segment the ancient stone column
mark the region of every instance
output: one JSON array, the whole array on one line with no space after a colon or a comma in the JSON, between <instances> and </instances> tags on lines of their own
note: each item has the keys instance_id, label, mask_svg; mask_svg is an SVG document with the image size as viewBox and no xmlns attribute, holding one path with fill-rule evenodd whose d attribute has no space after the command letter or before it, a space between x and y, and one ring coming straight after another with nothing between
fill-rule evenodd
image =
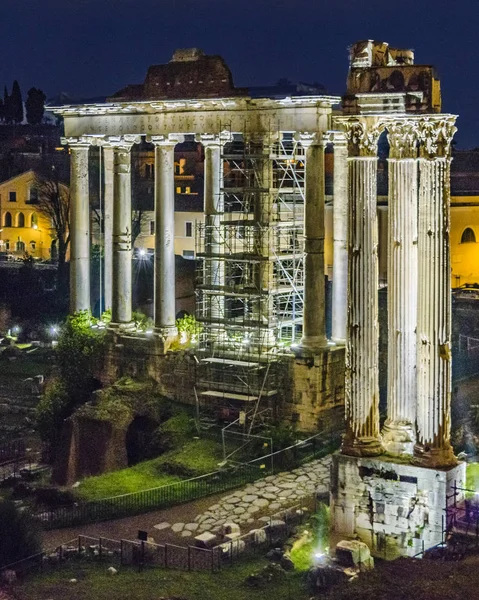
<instances>
[{"instance_id":1,"label":"ancient stone column","mask_svg":"<svg viewBox=\"0 0 479 600\"><path fill-rule=\"evenodd\" d=\"M114 155L113 148L107 144L102 147L104 160L104 222L104 308L107 310L112 308L112 290L113 268L113 225L114 187L113 183L114 161Z\"/></svg>"},{"instance_id":2,"label":"ancient stone column","mask_svg":"<svg viewBox=\"0 0 479 600\"><path fill-rule=\"evenodd\" d=\"M110 143L113 148L113 180L114 194L112 243L113 247L112 276L112 315L111 326L123 330L132 329L132 273L131 198L131 146L138 140L132 136L125 136L118 138L110 138Z\"/></svg>"},{"instance_id":3,"label":"ancient stone column","mask_svg":"<svg viewBox=\"0 0 479 600\"><path fill-rule=\"evenodd\" d=\"M451 371L451 299L449 235L450 229L450 143L455 131L453 116L425 117L420 124L421 145L419 196L418 239L418 288L417 359L417 441L414 451L414 462L429 467L445 467L456 463L450 441Z\"/></svg>"},{"instance_id":4,"label":"ancient stone column","mask_svg":"<svg viewBox=\"0 0 479 600\"><path fill-rule=\"evenodd\" d=\"M272 145L278 140L274 134L250 136L245 142L249 147L249 159L253 168L250 184L254 189L255 249L260 259L255 265L255 285L260 296L252 311L259 325L255 335L259 335L258 344L262 350L267 350L276 344L275 332L276 318L274 311L273 290L274 282L273 278L272 249L273 242L271 225L273 218L274 192L273 187L273 167L271 157Z\"/></svg>"},{"instance_id":5,"label":"ancient stone column","mask_svg":"<svg viewBox=\"0 0 479 600\"><path fill-rule=\"evenodd\" d=\"M224 297L223 292L225 268L224 259L224 233L221 227L221 221L224 210L224 196L222 191L223 181L223 162L221 156L221 146L231 138L230 134L226 133L220 136L212 134L200 134L197 139L203 144L205 156L204 167L204 202L205 224L205 252L207 259L205 266L204 280L208 288L217 292L210 294L210 319L215 325L213 332L214 337L220 336L224 330L225 315L224 310Z\"/></svg>"},{"instance_id":6,"label":"ancient stone column","mask_svg":"<svg viewBox=\"0 0 479 600\"><path fill-rule=\"evenodd\" d=\"M325 349L328 345L325 330L325 292L324 259L325 178L324 171L324 150L325 146L321 134L300 134L300 141L305 150L305 199L304 224L305 246L304 269L304 297L303 330L300 346L303 353L313 354Z\"/></svg>"},{"instance_id":7,"label":"ancient stone column","mask_svg":"<svg viewBox=\"0 0 479 600\"><path fill-rule=\"evenodd\" d=\"M383 447L392 454L412 454L415 440L416 396L416 332L417 310L417 212L418 208L417 165L417 127L414 121L401 120L388 126L388 139L390 144L388 214L389 219L388 236L388 383L387 405L388 411L383 431Z\"/></svg>"},{"instance_id":8,"label":"ancient stone column","mask_svg":"<svg viewBox=\"0 0 479 600\"><path fill-rule=\"evenodd\" d=\"M73 313L82 310L90 310L90 213L88 164L89 142L81 140L67 139L65 141L69 144L71 153L71 184L70 237L71 241L70 250L70 312Z\"/></svg>"},{"instance_id":9,"label":"ancient stone column","mask_svg":"<svg viewBox=\"0 0 479 600\"><path fill-rule=\"evenodd\" d=\"M332 295L332 340L337 343L345 344L347 335L347 302L348 268L348 254L347 241L349 216L348 211L348 178L347 143L344 135L336 132L333 135L334 159L334 186L333 209L333 272Z\"/></svg>"},{"instance_id":10,"label":"ancient stone column","mask_svg":"<svg viewBox=\"0 0 479 600\"><path fill-rule=\"evenodd\" d=\"M351 121L346 123L349 140L349 199L350 213L348 246L350 259L348 282L348 333L346 359L346 434L343 442L342 453L355 456L372 456L382 453L379 428L378 344L378 315L377 196L377 143L380 133L373 122L361 121Z\"/></svg>"},{"instance_id":11,"label":"ancient stone column","mask_svg":"<svg viewBox=\"0 0 479 600\"><path fill-rule=\"evenodd\" d=\"M157 336L166 341L172 339L177 335L176 320L174 229L174 214L175 204L174 181L174 151L176 144L183 141L183 136L173 135L167 136L152 136L151 141L155 147L155 260L154 264L155 316L155 332Z\"/></svg>"}]
</instances>

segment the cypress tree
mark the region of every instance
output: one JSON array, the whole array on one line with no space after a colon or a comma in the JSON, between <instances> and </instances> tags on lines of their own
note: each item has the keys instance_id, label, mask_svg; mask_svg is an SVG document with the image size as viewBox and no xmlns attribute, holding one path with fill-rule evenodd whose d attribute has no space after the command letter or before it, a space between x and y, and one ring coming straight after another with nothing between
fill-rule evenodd
<instances>
[{"instance_id":1,"label":"cypress tree","mask_svg":"<svg viewBox=\"0 0 479 600\"><path fill-rule=\"evenodd\" d=\"M44 104L46 97L42 90L32 87L27 93L27 98L25 104L26 112L26 116L28 123L35 125L41 123L43 117L44 111Z\"/></svg>"},{"instance_id":2,"label":"cypress tree","mask_svg":"<svg viewBox=\"0 0 479 600\"><path fill-rule=\"evenodd\" d=\"M11 97L10 95L11 107L11 111L12 121L16 123L22 123L24 114L22 97L19 85L16 79L13 83Z\"/></svg>"},{"instance_id":3,"label":"cypress tree","mask_svg":"<svg viewBox=\"0 0 479 600\"><path fill-rule=\"evenodd\" d=\"M8 124L9 122L10 124L12 120L11 113L11 106L10 97L8 93L7 87L5 85L4 90L4 99L3 103L4 107L4 122Z\"/></svg>"}]
</instances>

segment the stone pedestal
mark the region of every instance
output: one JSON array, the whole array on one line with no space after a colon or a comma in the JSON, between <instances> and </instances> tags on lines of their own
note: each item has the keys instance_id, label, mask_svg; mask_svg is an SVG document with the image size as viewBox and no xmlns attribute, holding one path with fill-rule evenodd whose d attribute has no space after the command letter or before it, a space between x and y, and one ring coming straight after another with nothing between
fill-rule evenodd
<instances>
[{"instance_id":1,"label":"stone pedestal","mask_svg":"<svg viewBox=\"0 0 479 600\"><path fill-rule=\"evenodd\" d=\"M401 462L383 458L355 457L338 454L333 457L331 483L331 511L333 536L359 539L369 546L373 555L389 560L402 556L414 556L440 543L443 538L445 511L448 496L452 493L454 484L460 488L465 487L465 463L442 469L427 468L413 465L408 461ZM457 494L457 501L464 499Z\"/></svg>"}]
</instances>

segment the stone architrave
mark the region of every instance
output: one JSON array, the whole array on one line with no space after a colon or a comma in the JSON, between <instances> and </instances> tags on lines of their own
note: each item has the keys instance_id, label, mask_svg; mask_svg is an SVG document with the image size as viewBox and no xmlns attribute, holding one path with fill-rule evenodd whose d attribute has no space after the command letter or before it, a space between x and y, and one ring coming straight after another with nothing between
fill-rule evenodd
<instances>
[{"instance_id":1,"label":"stone architrave","mask_svg":"<svg viewBox=\"0 0 479 600\"><path fill-rule=\"evenodd\" d=\"M345 135L339 132L333 132L332 138L334 153L334 187L333 210L333 273L332 296L332 341L341 344L345 344L347 335L347 316L348 312L347 304L348 268L348 250L347 246L349 213L348 212L348 157L347 141Z\"/></svg>"},{"instance_id":2,"label":"stone architrave","mask_svg":"<svg viewBox=\"0 0 479 600\"><path fill-rule=\"evenodd\" d=\"M418 237L418 288L417 353L417 440L414 450L414 462L422 466L433 467L445 467L457 463L450 442L451 369L451 307L449 235L450 227L450 191L449 186L450 146L455 130L455 116L425 117L420 121L420 173L419 196Z\"/></svg>"},{"instance_id":3,"label":"stone architrave","mask_svg":"<svg viewBox=\"0 0 479 600\"><path fill-rule=\"evenodd\" d=\"M131 232L132 228L131 221L131 149L134 143L139 143L139 136L124 135L116 138L112 137L107 140L113 148L113 181L114 187L113 224L112 243L113 247L112 306L112 317L110 327L122 330L128 330L133 328L132 321L132 239Z\"/></svg>"},{"instance_id":4,"label":"stone architrave","mask_svg":"<svg viewBox=\"0 0 479 600\"><path fill-rule=\"evenodd\" d=\"M112 308L112 290L113 268L113 228L114 194L113 174L114 170L114 152L111 146L104 144L100 151L103 151L104 177L104 308L107 310Z\"/></svg>"},{"instance_id":5,"label":"stone architrave","mask_svg":"<svg viewBox=\"0 0 479 600\"><path fill-rule=\"evenodd\" d=\"M72 313L83 310L90 310L90 215L88 161L90 142L85 138L64 138L62 142L69 145L71 153L71 186L70 237L71 241L70 252L70 312Z\"/></svg>"},{"instance_id":6,"label":"stone architrave","mask_svg":"<svg viewBox=\"0 0 479 600\"><path fill-rule=\"evenodd\" d=\"M418 136L417 121L407 120L401 120L387 124L390 149L389 160L388 235L388 391L387 419L383 431L383 445L385 450L393 454L412 454L415 441L416 395L416 334L418 279L417 268L417 245L418 175L417 154Z\"/></svg>"},{"instance_id":7,"label":"stone architrave","mask_svg":"<svg viewBox=\"0 0 479 600\"><path fill-rule=\"evenodd\" d=\"M160 338L166 341L171 340L177 335L176 318L174 231L174 212L175 206L174 183L174 151L176 144L184 141L184 136L172 134L168 136L152 136L151 141L155 147L155 252L154 273L155 311L154 320L155 334Z\"/></svg>"},{"instance_id":8,"label":"stone architrave","mask_svg":"<svg viewBox=\"0 0 479 600\"><path fill-rule=\"evenodd\" d=\"M325 234L325 186L324 159L325 141L321 134L300 134L299 139L305 150L305 199L304 222L305 247L304 268L304 298L303 329L300 347L303 354L313 354L324 350L328 347L325 324L324 240Z\"/></svg>"},{"instance_id":9,"label":"stone architrave","mask_svg":"<svg viewBox=\"0 0 479 600\"><path fill-rule=\"evenodd\" d=\"M225 314L224 297L221 293L224 283L224 233L221 226L221 219L224 212L223 176L223 161L221 155L221 151L223 144L231 140L231 135L228 131L219 135L201 134L197 136L197 141L201 142L204 148L205 159L204 164L204 202L205 224L205 254L210 257L204 274L205 284L211 289L210 308L210 320L216 324L216 334L220 337L224 332Z\"/></svg>"},{"instance_id":10,"label":"stone architrave","mask_svg":"<svg viewBox=\"0 0 479 600\"><path fill-rule=\"evenodd\" d=\"M350 266L348 278L348 339L346 349L346 372L345 389L346 411L346 434L343 441L342 453L354 456L370 456L382 454L379 426L378 342L378 256L377 252L378 238L377 215L377 147L380 131L375 120L370 120L352 120L345 123L349 144L349 195L350 215L348 244L350 259Z\"/></svg>"}]
</instances>

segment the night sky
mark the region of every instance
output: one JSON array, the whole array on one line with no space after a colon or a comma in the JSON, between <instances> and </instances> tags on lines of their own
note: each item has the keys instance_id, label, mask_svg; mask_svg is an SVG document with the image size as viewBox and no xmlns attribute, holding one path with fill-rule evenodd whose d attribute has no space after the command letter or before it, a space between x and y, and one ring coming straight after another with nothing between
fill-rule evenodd
<instances>
[{"instance_id":1,"label":"night sky","mask_svg":"<svg viewBox=\"0 0 479 600\"><path fill-rule=\"evenodd\" d=\"M10 90L13 79L18 79L24 95L30 86L41 87L49 97L65 92L84 98L111 94L129 83L142 83L149 64L167 63L176 47L199 47L209 54L221 54L231 68L236 86L270 84L285 76L293 81L322 82L332 94L343 94L347 70L347 47L355 41L370 38L389 42L393 46L416 49L416 64L433 64L437 67L443 89L443 111L460 115L456 139L460 148L479 147L479 9L478 0L287 0L59 0L0 0L0 85L7 84Z\"/></svg>"}]
</instances>

